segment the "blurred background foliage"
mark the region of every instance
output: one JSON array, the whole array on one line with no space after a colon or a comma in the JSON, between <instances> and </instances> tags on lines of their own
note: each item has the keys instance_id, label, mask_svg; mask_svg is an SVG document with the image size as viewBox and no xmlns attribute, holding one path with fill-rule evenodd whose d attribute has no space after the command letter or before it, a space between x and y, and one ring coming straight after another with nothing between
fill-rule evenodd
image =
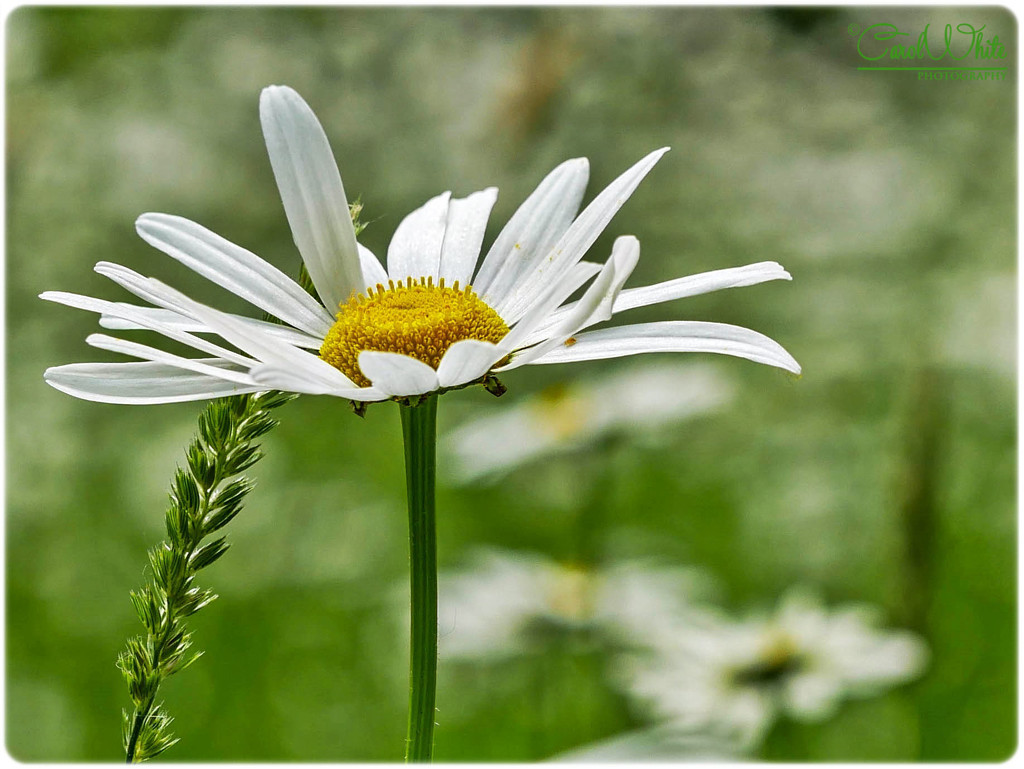
<instances>
[{"instance_id":1,"label":"blurred background foliage","mask_svg":"<svg viewBox=\"0 0 1024 769\"><path fill-rule=\"evenodd\" d=\"M167 484L201 408L195 404L127 408L76 401L43 385L45 366L107 358L84 345L96 317L42 303L35 295L54 288L122 300L123 294L90 270L98 259L118 261L229 310L244 307L138 240L131 223L144 210L186 215L295 274L298 264L259 131L257 104L261 86L291 84L314 107L331 140L349 192L364 202L365 244L381 255L400 217L437 191L500 187L489 239L546 171L568 156L592 159L591 195L653 147L673 147L598 242L591 258L604 260L615 234L637 234L644 252L632 285L768 259L782 261L795 280L708 295L634 314L629 320L683 318L738 323L783 342L805 368L800 380L742 360L691 358L728 379L736 392L729 405L677 426L657 448L626 442L604 463L593 453L515 470L494 485L461 488L442 468L439 508L440 563L455 568L480 544L570 557L577 547L579 507L599 473L605 508L596 540L603 559L650 557L711 572L731 610L771 604L792 583L816 585L829 600L875 603L890 623L921 633L933 654L925 677L882 697L847 704L825 725L778 723L761 755L788 760L1000 760L1016 749L1016 704L1016 22L1007 10L862 8L857 9L565 8L196 9L21 8L7 18L7 749L21 761L118 760L120 708L129 701L113 661L125 638L139 629L126 595L141 582L146 548L160 540ZM401 597L407 556L398 409L374 405L362 422L340 400L306 397L282 409L248 507L229 529L233 550L204 576L222 598L195 618L195 639L207 656L165 688L181 742L167 756L176 760L399 760L403 752L407 659ZM641 718L607 683L596 652L555 645L547 653L492 666L441 665L436 755L441 760L533 760L630 730ZM919 82L909 73L859 73L848 27L881 21L916 30L969 20L1000 36L1012 62L1004 82ZM501 401L477 389L445 397L439 419L443 432L564 380L589 378L629 364L612 361L515 371Z\"/></svg>"}]
</instances>

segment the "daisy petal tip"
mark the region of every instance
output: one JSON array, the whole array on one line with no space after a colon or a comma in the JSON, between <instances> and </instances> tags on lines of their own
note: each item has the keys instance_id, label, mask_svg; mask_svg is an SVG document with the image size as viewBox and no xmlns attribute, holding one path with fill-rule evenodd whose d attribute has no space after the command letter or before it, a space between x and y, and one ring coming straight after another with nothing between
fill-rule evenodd
<instances>
[{"instance_id":1,"label":"daisy petal tip","mask_svg":"<svg viewBox=\"0 0 1024 769\"><path fill-rule=\"evenodd\" d=\"M792 276L786 268L778 262L773 261L763 262L763 267L774 275L775 279L792 280Z\"/></svg>"},{"instance_id":2,"label":"daisy petal tip","mask_svg":"<svg viewBox=\"0 0 1024 769\"><path fill-rule=\"evenodd\" d=\"M666 154L672 149L667 146L649 152L639 163L649 162L652 166L658 162Z\"/></svg>"},{"instance_id":3,"label":"daisy petal tip","mask_svg":"<svg viewBox=\"0 0 1024 769\"><path fill-rule=\"evenodd\" d=\"M135 221L135 228L140 234L143 230L168 222L166 221L180 218L168 214L164 214L157 212L145 212L138 216Z\"/></svg>"},{"instance_id":4,"label":"daisy petal tip","mask_svg":"<svg viewBox=\"0 0 1024 769\"><path fill-rule=\"evenodd\" d=\"M174 227L181 218L166 214L152 213L146 213L137 218L135 224L135 230L141 238L154 247L160 248L156 241L160 241L167 237L168 228Z\"/></svg>"},{"instance_id":5,"label":"daisy petal tip","mask_svg":"<svg viewBox=\"0 0 1024 769\"><path fill-rule=\"evenodd\" d=\"M265 105L269 106L271 100L286 98L293 94L298 97L297 92L289 86L277 84L273 84L265 87L261 90L260 99L261 110Z\"/></svg>"},{"instance_id":6,"label":"daisy petal tip","mask_svg":"<svg viewBox=\"0 0 1024 769\"><path fill-rule=\"evenodd\" d=\"M590 166L588 157L577 157L568 159L559 164L550 174L566 174L570 177L576 177L589 178Z\"/></svg>"},{"instance_id":7,"label":"daisy petal tip","mask_svg":"<svg viewBox=\"0 0 1024 769\"><path fill-rule=\"evenodd\" d=\"M273 121L276 117L286 113L298 111L311 113L311 109L299 93L289 86L281 85L272 85L266 87L261 91L259 109L261 121L265 126L268 121Z\"/></svg>"}]
</instances>

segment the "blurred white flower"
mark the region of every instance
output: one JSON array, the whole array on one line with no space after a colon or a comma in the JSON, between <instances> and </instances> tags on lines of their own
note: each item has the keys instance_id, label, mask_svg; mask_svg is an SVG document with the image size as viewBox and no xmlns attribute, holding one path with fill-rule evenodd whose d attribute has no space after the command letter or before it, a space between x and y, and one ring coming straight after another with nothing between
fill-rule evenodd
<instances>
[{"instance_id":1,"label":"blurred white flower","mask_svg":"<svg viewBox=\"0 0 1024 769\"><path fill-rule=\"evenodd\" d=\"M615 641L633 644L646 625L654 623L659 615L685 604L689 595L700 588L701 579L693 570L661 568L629 562L602 569L571 563L559 563L537 554L483 549L474 554L471 568L439 575L439 643L443 657L498 658L526 653L548 636L546 631L596 631Z\"/></svg>"},{"instance_id":2,"label":"blurred white flower","mask_svg":"<svg viewBox=\"0 0 1024 769\"><path fill-rule=\"evenodd\" d=\"M509 408L472 420L449 433L444 444L452 456L451 468L456 481L467 483L486 478L493 480L516 467L553 454L584 448L611 434L628 433L639 438L650 439L665 427L719 408L734 396L734 387L729 380L710 365L696 364L691 365L666 362L637 366L598 380L555 385Z\"/></svg>"},{"instance_id":3,"label":"blurred white flower","mask_svg":"<svg viewBox=\"0 0 1024 769\"><path fill-rule=\"evenodd\" d=\"M692 762L735 761L741 757L734 744L726 740L699 732L687 733L663 725L632 731L592 743L555 756L550 760L563 762L590 763L651 762L682 761Z\"/></svg>"},{"instance_id":4,"label":"blurred white flower","mask_svg":"<svg viewBox=\"0 0 1024 769\"><path fill-rule=\"evenodd\" d=\"M750 750L761 741L776 718L783 713L801 721L821 721L833 715L844 698L872 695L919 676L929 656L925 644L911 632L877 630L875 612L864 606L848 606L829 612L815 596L800 590L791 590L783 597L774 613L736 619L709 608L685 609L652 626L649 654L632 656L623 672L629 693L648 703L655 715L683 730L701 729L733 739Z\"/></svg>"}]
</instances>

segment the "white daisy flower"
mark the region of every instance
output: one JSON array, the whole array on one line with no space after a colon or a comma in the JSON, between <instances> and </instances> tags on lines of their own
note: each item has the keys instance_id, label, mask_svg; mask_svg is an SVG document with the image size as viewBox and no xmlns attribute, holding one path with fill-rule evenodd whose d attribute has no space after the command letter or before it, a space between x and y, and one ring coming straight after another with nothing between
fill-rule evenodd
<instances>
[{"instance_id":1,"label":"white daisy flower","mask_svg":"<svg viewBox=\"0 0 1024 769\"><path fill-rule=\"evenodd\" d=\"M471 567L439 576L439 644L445 658L500 658L526 653L547 637L547 631L597 631L613 642L635 642L647 626L666 612L686 602L688 596L698 588L701 578L693 570L658 568L636 563L623 563L603 569L582 564L557 562L536 553L482 550L473 554Z\"/></svg>"},{"instance_id":2,"label":"white daisy flower","mask_svg":"<svg viewBox=\"0 0 1024 769\"><path fill-rule=\"evenodd\" d=\"M872 695L921 675L928 657L927 647L916 635L905 631L877 630L875 613L860 605L830 611L809 593L793 589L783 597L774 613L737 619L706 608L683 610L652 624L648 642L650 654L633 657L625 669L624 679L631 694L646 702L657 716L684 730L700 729L732 738L749 749L759 744L776 718L783 713L802 721L821 721L833 715L844 698Z\"/></svg>"},{"instance_id":3,"label":"white daisy flower","mask_svg":"<svg viewBox=\"0 0 1024 769\"><path fill-rule=\"evenodd\" d=\"M628 433L648 442L669 425L710 412L728 402L735 395L731 382L709 365L658 363L632 367L601 379L554 385L499 412L478 417L458 427L446 436L445 443L452 456L452 473L458 482L469 483L484 479L495 480L505 473L539 459L588 447L608 435Z\"/></svg>"},{"instance_id":4,"label":"white daisy flower","mask_svg":"<svg viewBox=\"0 0 1024 769\"><path fill-rule=\"evenodd\" d=\"M582 259L619 209L667 149L655 150L615 180L577 215L589 173L586 159L568 160L549 174L514 214L477 265L486 224L498 191L492 187L457 200L448 191L430 200L399 223L389 246L385 266L356 240L344 187L325 134L309 106L290 87L270 86L261 95L260 114L269 155L293 237L320 301L276 268L249 251L182 217L151 213L141 215L135 226L143 239L196 272L282 321L281 325L218 311L123 266L101 261L95 269L152 306L114 302L63 292L45 292L41 298L100 313L102 326L115 329L150 329L205 354L193 359L99 333L86 338L90 345L140 359L136 362L71 364L46 370L44 379L57 389L90 401L139 404L177 402L271 389L371 401L410 397L460 387L523 365L581 361L651 352L714 352L747 358L798 373L801 367L780 345L759 333L731 325L689 321L664 321L585 331L620 311L720 289L791 277L773 261L701 274L644 287L622 289L639 258L639 243L632 235L618 238L605 265ZM570 295L587 286L580 299L568 302ZM218 335L230 348L204 335Z\"/></svg>"}]
</instances>

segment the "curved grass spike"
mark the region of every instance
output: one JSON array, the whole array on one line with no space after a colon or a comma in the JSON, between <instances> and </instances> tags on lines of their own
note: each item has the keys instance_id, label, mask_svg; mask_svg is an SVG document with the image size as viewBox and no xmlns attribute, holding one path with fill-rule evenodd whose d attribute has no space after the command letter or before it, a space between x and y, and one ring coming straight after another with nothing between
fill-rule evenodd
<instances>
[{"instance_id":1,"label":"curved grass spike","mask_svg":"<svg viewBox=\"0 0 1024 769\"><path fill-rule=\"evenodd\" d=\"M268 412L298 396L293 394L270 391L253 395L232 396L211 402L198 419L199 434L186 450L187 470L177 468L170 495L170 506L166 514L167 540L149 552L151 581L129 595L147 633L130 639L116 661L127 683L134 705L133 712L123 711L123 742L127 763L136 763L156 757L179 740L170 733L171 718L156 700L163 679L191 665L203 652L190 652L192 638L183 621L216 598L215 594L192 584L197 572L219 559L229 547L224 536L204 543L204 539L230 522L241 510L242 502L254 484L240 474L257 462L262 455L255 441L278 423ZM363 206L358 198L349 208L357 236L367 226L358 220ZM317 294L304 264L300 266L299 283L313 297ZM263 321L281 322L267 313L263 313ZM366 405L353 403L361 417Z\"/></svg>"},{"instance_id":2,"label":"curved grass spike","mask_svg":"<svg viewBox=\"0 0 1024 769\"><path fill-rule=\"evenodd\" d=\"M160 686L167 677L186 668L203 653L194 651L185 620L218 597L211 591L194 584L197 573L220 558L229 547L224 536L207 539L228 524L241 510L243 500L255 484L240 474L254 465L262 456L256 441L278 423L269 412L297 396L275 392L235 396L211 402L198 418L198 434L186 450L186 468L177 468L172 484L166 522L168 539L149 551L150 580L130 596L146 633L130 639L116 661L127 683L134 708L123 712L123 737L127 764L150 760L178 741L169 731L172 719L157 701Z\"/></svg>"}]
</instances>

